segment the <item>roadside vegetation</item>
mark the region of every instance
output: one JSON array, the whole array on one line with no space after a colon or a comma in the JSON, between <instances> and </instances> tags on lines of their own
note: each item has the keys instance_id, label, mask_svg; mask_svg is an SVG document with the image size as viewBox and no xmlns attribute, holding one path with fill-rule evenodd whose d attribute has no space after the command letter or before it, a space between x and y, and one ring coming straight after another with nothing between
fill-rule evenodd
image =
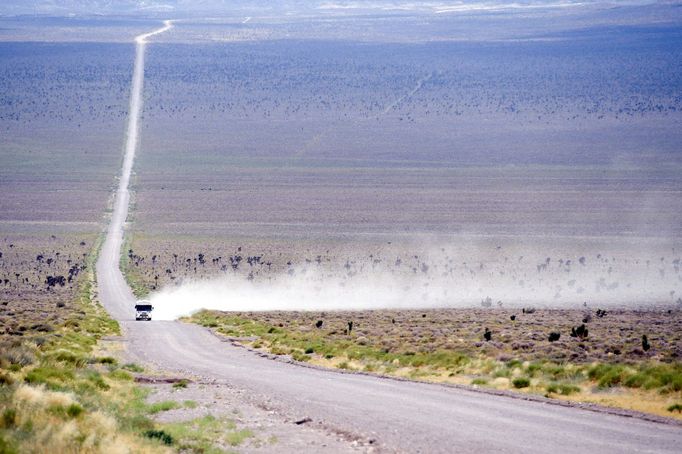
<instances>
[{"instance_id":1,"label":"roadside vegetation","mask_svg":"<svg viewBox=\"0 0 682 454\"><path fill-rule=\"evenodd\" d=\"M126 235L121 251L119 263L120 268L128 284L136 297L140 299L146 297L149 293L157 288L158 282L158 275L154 275L154 284L147 286L140 272L139 263L139 259L131 248L132 240L130 235Z\"/></svg>"},{"instance_id":2,"label":"roadside vegetation","mask_svg":"<svg viewBox=\"0 0 682 454\"><path fill-rule=\"evenodd\" d=\"M77 274L68 278L68 285L51 285L45 280L45 289L35 287L34 291L41 296L42 305L19 299L22 289L18 287L16 297L6 304L14 310L3 314L16 329L6 330L0 338L0 452L100 452L109 450L114 446L122 452L160 452L164 450L157 442L144 438L142 433L145 428L154 428L154 423L144 414L144 392L135 385L130 370L132 366L120 365L114 357L102 355L98 343L103 337L119 335L119 326L93 298L94 267L95 253L84 253ZM51 262L48 266L58 271L61 257L69 255L66 248L45 255L39 262ZM29 260L19 260L7 265L15 267ZM32 270L22 270L25 275L33 275ZM33 284L28 280L23 283L30 288ZM80 242L78 247L84 247L85 242Z\"/></svg>"},{"instance_id":3,"label":"roadside vegetation","mask_svg":"<svg viewBox=\"0 0 682 454\"><path fill-rule=\"evenodd\" d=\"M120 336L120 327L94 298L94 267L96 254L87 251L98 249L97 236L77 238L51 236L45 240L50 248L39 238L5 240L7 248L3 255L2 270L6 273L15 271L21 276L5 287L0 313L3 328L0 334L0 453L41 452L122 452L151 453L177 451L202 453L217 452L236 446L254 434L244 429L237 429L234 422L217 418L209 424L207 420L200 424L194 421L165 424L154 421L154 416L179 408L191 408L197 403L166 401L147 404L149 390L135 382L135 376L145 371L137 364L120 364L108 336ZM66 276L63 284L51 285L46 276L62 276ZM76 264L75 257L82 259Z\"/></svg>"},{"instance_id":4,"label":"roadside vegetation","mask_svg":"<svg viewBox=\"0 0 682 454\"><path fill-rule=\"evenodd\" d=\"M528 393L554 398L594 403L677 418L681 418L679 407L682 402L682 367L674 331L680 322L680 312L650 311L637 314L633 311L616 311L582 323L589 312L548 310L468 310L330 312L324 313L300 312L236 313L202 311L187 319L213 330L251 348L277 355L288 355L295 360L321 366L419 380L457 384ZM579 318L577 325L589 326L588 335L572 336L571 326L573 318ZM646 341L637 331L649 331ZM608 326L603 319L609 317Z\"/></svg>"}]
</instances>

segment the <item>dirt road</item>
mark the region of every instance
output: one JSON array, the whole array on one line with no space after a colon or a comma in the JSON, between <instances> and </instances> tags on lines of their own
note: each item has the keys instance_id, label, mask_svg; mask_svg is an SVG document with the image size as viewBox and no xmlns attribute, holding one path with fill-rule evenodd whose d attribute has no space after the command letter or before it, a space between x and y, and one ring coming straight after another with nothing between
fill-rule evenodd
<instances>
[{"instance_id":1,"label":"dirt road","mask_svg":"<svg viewBox=\"0 0 682 454\"><path fill-rule=\"evenodd\" d=\"M392 451L415 452L588 452L611 453L636 452L678 452L682 442L682 427L572 408L433 385L312 369L260 357L242 348L232 346L200 327L176 322L135 322L133 312L134 298L118 267L124 225L128 207L128 184L137 142L137 124L141 107L145 43L150 34L138 36L125 160L109 231L97 265L99 298L112 315L121 321L131 355L170 371L175 371L237 386L258 397L265 405L283 409L289 414L319 422L340 432L348 432L372 440L372 445ZM168 30L172 24L167 23L162 31Z\"/></svg>"}]
</instances>

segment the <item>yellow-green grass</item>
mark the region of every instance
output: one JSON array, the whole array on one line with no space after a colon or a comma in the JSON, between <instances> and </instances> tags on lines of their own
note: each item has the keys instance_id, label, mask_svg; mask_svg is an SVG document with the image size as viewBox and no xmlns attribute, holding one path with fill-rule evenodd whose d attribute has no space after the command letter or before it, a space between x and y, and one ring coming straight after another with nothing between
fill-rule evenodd
<instances>
[{"instance_id":1,"label":"yellow-green grass","mask_svg":"<svg viewBox=\"0 0 682 454\"><path fill-rule=\"evenodd\" d=\"M535 359L519 359L502 355L493 356L482 346L478 353L467 347L431 348L429 339L405 333L394 348L381 348L378 337L387 330L364 330L359 334L333 325L329 320L334 315L327 313L320 328L313 325L301 326L296 313L291 312L262 315L225 313L214 311L201 311L187 320L206 326L223 335L236 338L249 347L279 355L290 355L293 359L325 367L359 371L419 380L467 385L536 394L556 398L595 403L682 419L680 412L674 410L676 404L682 401L682 362L663 362L650 358L607 363L596 361L577 363L543 358L540 349ZM376 315L365 311L364 323L386 317L378 310ZM307 321L311 315L299 316Z\"/></svg>"},{"instance_id":2,"label":"yellow-green grass","mask_svg":"<svg viewBox=\"0 0 682 454\"><path fill-rule=\"evenodd\" d=\"M161 430L178 449L183 452L206 453L220 453L229 448L238 446L248 439L254 437L254 433L248 429L239 429L233 420L227 418L208 415L187 422L162 424Z\"/></svg>"},{"instance_id":3,"label":"yellow-green grass","mask_svg":"<svg viewBox=\"0 0 682 454\"><path fill-rule=\"evenodd\" d=\"M93 301L94 257L94 253L88 262L88 274L80 278L76 301L72 302L76 308L63 323L47 334L28 332L18 338L4 338L0 360L2 383L0 387L0 452L132 452L162 452L167 449L156 441L143 437L143 430L155 426L146 415L148 411L144 403L144 392L134 384L131 374L119 366L113 357L96 355L97 342L103 337L120 334L118 325L99 304Z\"/></svg>"}]
</instances>

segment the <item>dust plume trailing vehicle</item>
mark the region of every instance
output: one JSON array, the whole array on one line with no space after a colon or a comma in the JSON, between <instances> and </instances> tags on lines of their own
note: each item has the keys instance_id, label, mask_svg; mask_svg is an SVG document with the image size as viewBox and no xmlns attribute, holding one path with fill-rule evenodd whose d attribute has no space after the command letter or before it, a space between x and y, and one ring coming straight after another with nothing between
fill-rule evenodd
<instances>
[{"instance_id":1,"label":"dust plume trailing vehicle","mask_svg":"<svg viewBox=\"0 0 682 454\"><path fill-rule=\"evenodd\" d=\"M144 320L151 321L151 315L153 307L148 300L138 300L135 306L136 316L136 321Z\"/></svg>"}]
</instances>

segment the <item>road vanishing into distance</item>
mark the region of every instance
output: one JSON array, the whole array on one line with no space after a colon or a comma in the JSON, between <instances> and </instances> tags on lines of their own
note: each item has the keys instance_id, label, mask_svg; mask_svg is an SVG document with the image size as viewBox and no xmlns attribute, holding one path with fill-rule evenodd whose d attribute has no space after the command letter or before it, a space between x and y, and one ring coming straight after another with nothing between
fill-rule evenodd
<instances>
[{"instance_id":1,"label":"road vanishing into distance","mask_svg":"<svg viewBox=\"0 0 682 454\"><path fill-rule=\"evenodd\" d=\"M628 452L679 453L682 445L682 426L564 406L549 402L533 401L445 386L322 370L270 359L223 341L204 328L186 323L162 321L134 322L135 298L118 267L129 200L128 184L138 140L138 122L141 110L144 75L144 53L148 38L171 29L173 24L168 20L161 29L136 37L136 52L124 162L107 236L97 263L98 292L100 300L113 317L120 321L131 355L170 372L188 374L237 387L273 406L286 409L288 413L343 432L375 440L374 445L381 450L416 453L496 452L523 453L571 452L590 453L624 453Z\"/></svg>"}]
</instances>

